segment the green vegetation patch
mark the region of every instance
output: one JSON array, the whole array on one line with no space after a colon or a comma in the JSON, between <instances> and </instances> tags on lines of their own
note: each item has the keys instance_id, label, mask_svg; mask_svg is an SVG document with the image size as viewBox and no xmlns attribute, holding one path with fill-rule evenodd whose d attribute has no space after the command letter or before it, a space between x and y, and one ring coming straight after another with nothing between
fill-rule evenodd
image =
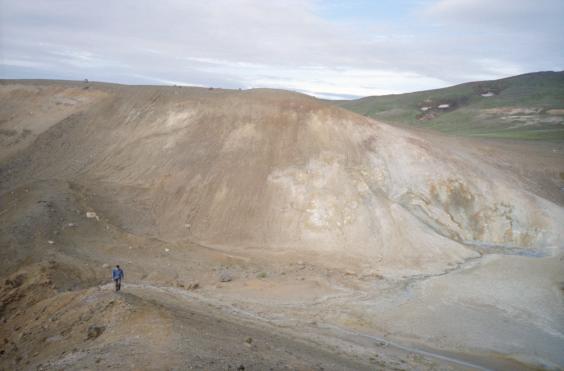
<instances>
[{"instance_id":1,"label":"green vegetation patch","mask_svg":"<svg viewBox=\"0 0 564 371\"><path fill-rule=\"evenodd\" d=\"M564 71L560 72L541 72L522 75L499 80L468 83L442 89L395 95L368 97L350 101L340 101L335 104L360 114L393 124L427 127L451 134L503 138L538 140L561 140L564 129L564 116L551 113L564 109Z\"/></svg>"}]
</instances>

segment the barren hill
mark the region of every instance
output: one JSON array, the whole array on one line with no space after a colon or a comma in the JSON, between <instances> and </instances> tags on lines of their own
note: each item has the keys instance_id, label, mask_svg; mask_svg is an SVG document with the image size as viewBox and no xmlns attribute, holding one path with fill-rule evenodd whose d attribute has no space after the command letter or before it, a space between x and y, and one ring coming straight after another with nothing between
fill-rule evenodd
<instances>
[{"instance_id":1,"label":"barren hill","mask_svg":"<svg viewBox=\"0 0 564 371\"><path fill-rule=\"evenodd\" d=\"M460 243L516 246L536 250L554 247L561 243L564 214L561 208L524 190L510 175L489 167L478 158L462 156L450 148L441 148L426 138L325 105L307 96L272 90L231 91L179 88L102 86L88 88L56 84L44 86L3 85L3 130L21 130L11 136L26 136L38 138L3 168L3 187L41 179L67 180L98 191L102 207L112 207L106 215L117 218L125 228L172 241L188 240L225 249L250 248L281 251L302 250L372 260L374 269L384 274L436 272L475 254Z\"/></svg>"},{"instance_id":2,"label":"barren hill","mask_svg":"<svg viewBox=\"0 0 564 371\"><path fill-rule=\"evenodd\" d=\"M141 281L170 283L171 277L159 278L157 260L177 269L175 277L209 277L206 267L220 255L276 267L276 261L304 260L316 267L387 280L419 278L449 273L489 252L545 258L556 278L560 274L553 264L564 247L564 210L562 206L562 154L550 152L536 162L530 147L519 162L511 149L397 128L296 93L262 89L246 91L177 87L125 86L93 83L14 81L3 81L0 87L0 178L3 269L15 275L22 266L48 257L65 261L66 266L103 261L109 257L130 263ZM291 283L287 300L293 301L298 292L323 292L323 298L335 289L320 281L313 286ZM230 293L239 298L248 297L250 287L267 292L264 286L243 286ZM99 264L86 278L78 278L79 282L101 283ZM558 323L558 314L534 312L531 316L545 316ZM173 246L178 255L174 258L160 255L166 245L167 254ZM124 297L118 308L127 308L130 298ZM190 273L181 273L182 265L191 265ZM545 357L559 363L550 349ZM169 303L174 314L178 304Z\"/></svg>"}]
</instances>

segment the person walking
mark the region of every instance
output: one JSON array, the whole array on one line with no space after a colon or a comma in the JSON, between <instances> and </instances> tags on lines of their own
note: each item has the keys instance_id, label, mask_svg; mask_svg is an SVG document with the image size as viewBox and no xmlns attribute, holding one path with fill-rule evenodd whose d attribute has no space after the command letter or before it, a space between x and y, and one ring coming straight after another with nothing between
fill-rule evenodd
<instances>
[{"instance_id":1,"label":"person walking","mask_svg":"<svg viewBox=\"0 0 564 371\"><path fill-rule=\"evenodd\" d=\"M117 265L116 266L112 271L112 277L115 283L115 292L120 291L121 287L121 282L124 277L124 271L119 267L121 266Z\"/></svg>"}]
</instances>

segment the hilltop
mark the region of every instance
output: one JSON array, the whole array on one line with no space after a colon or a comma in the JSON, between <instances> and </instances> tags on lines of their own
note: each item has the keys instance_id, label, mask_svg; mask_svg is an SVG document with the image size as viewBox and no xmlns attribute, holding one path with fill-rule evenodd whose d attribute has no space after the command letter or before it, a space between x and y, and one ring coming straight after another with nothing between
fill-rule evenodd
<instances>
[{"instance_id":1,"label":"hilltop","mask_svg":"<svg viewBox=\"0 0 564 371\"><path fill-rule=\"evenodd\" d=\"M447 88L403 94L367 97L355 100L333 102L335 104L360 114L390 123L435 129L445 133L460 135L496 138L547 140L564 140L564 71L559 72L536 72L497 80L466 83Z\"/></svg>"}]
</instances>

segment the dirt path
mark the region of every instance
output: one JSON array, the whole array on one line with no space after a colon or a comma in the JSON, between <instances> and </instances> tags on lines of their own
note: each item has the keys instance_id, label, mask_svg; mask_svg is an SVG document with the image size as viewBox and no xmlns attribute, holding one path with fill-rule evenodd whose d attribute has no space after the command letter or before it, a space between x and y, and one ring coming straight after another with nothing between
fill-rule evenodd
<instances>
[{"instance_id":1,"label":"dirt path","mask_svg":"<svg viewBox=\"0 0 564 371\"><path fill-rule=\"evenodd\" d=\"M338 342L344 348L343 343L351 342L358 347L362 344L364 339L369 340L372 346L378 343L379 352L384 353L384 357L392 358L398 355L403 355L403 360L418 359L420 363L436 364L443 368L450 368L476 370L488 370L488 368L476 363L434 352L400 344L378 336L364 334L328 324L318 324L314 327L303 324L298 327L295 322L289 319L273 321L250 312L244 311L231 306L226 307L221 302L179 289L167 287L160 287L144 284L132 284L127 286L127 291L138 297L166 308L182 318L188 313L198 313L203 323L217 321L224 321L233 325L236 320L239 331L254 333L261 332L280 335L280 339L268 339L267 342L279 340L285 343L285 347L301 338L305 341L309 340L325 346ZM343 361L360 357L361 350L357 348L355 352L348 352L338 351L336 354L341 356ZM324 354L322 349L309 348L308 355ZM384 365L386 361L381 361L380 367ZM359 369L360 364L356 364L355 369ZM372 366L363 365L370 370ZM348 367L352 366L351 362Z\"/></svg>"}]
</instances>

